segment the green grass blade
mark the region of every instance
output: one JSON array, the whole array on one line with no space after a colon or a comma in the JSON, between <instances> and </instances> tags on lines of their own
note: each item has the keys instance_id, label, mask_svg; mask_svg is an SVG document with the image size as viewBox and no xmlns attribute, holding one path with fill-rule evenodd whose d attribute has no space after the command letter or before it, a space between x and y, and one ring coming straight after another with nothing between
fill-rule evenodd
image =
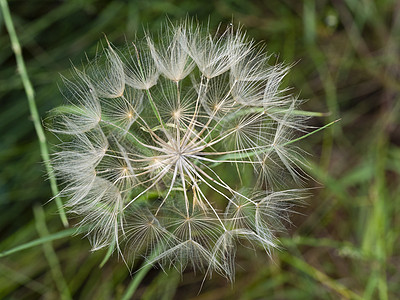
<instances>
[{"instance_id":1,"label":"green grass blade","mask_svg":"<svg viewBox=\"0 0 400 300\"><path fill-rule=\"evenodd\" d=\"M68 221L60 197L58 197L59 192L55 178L50 163L49 153L46 139L37 108L35 100L35 93L27 72L21 49L9 9L8 4L6 0L0 0L0 5L4 19L5 24L9 34L13 51L15 55L18 69L25 91L34 125L39 141L41 155L45 164L46 170L49 176L51 189L59 212L62 223L66 228L68 225Z\"/></svg>"},{"instance_id":2,"label":"green grass blade","mask_svg":"<svg viewBox=\"0 0 400 300\"><path fill-rule=\"evenodd\" d=\"M37 246L52 241L68 237L75 234L80 233L85 231L85 228L81 227L83 228L69 228L59 232L42 237L32 241L26 243L15 247L11 249L0 252L0 258L3 257L10 255L17 252Z\"/></svg>"},{"instance_id":3,"label":"green grass blade","mask_svg":"<svg viewBox=\"0 0 400 300\"><path fill-rule=\"evenodd\" d=\"M284 254L280 256L282 260L305 273L329 288L333 290L339 294L346 299L355 299L360 300L363 298L357 294L346 287L342 284L334 280L328 276L324 273L315 268L303 260L291 255Z\"/></svg>"},{"instance_id":4,"label":"green grass blade","mask_svg":"<svg viewBox=\"0 0 400 300\"><path fill-rule=\"evenodd\" d=\"M115 241L114 239L108 248L107 252L105 256L99 266L99 268L102 268L104 266L111 256L115 249Z\"/></svg>"},{"instance_id":5,"label":"green grass blade","mask_svg":"<svg viewBox=\"0 0 400 300\"><path fill-rule=\"evenodd\" d=\"M145 262L145 263L141 269L137 272L133 278L121 300L127 300L132 299L132 297L137 289L139 285L145 276L152 267L152 265Z\"/></svg>"},{"instance_id":6,"label":"green grass blade","mask_svg":"<svg viewBox=\"0 0 400 300\"><path fill-rule=\"evenodd\" d=\"M68 300L72 298L69 289L62 272L60 263L54 248L51 242L49 241L42 244L44 254L48 262L53 279L62 299ZM42 238L43 238L49 235L46 223L44 209L40 206L35 206L34 209L35 223L37 231Z\"/></svg>"},{"instance_id":7,"label":"green grass blade","mask_svg":"<svg viewBox=\"0 0 400 300\"><path fill-rule=\"evenodd\" d=\"M160 251L159 249L155 249L154 251L148 259L148 260L144 261L141 267L135 274L125 293L121 299L122 300L127 300L132 299L132 297L136 291L139 285L143 279L153 266L152 262L154 258L158 256Z\"/></svg>"}]
</instances>

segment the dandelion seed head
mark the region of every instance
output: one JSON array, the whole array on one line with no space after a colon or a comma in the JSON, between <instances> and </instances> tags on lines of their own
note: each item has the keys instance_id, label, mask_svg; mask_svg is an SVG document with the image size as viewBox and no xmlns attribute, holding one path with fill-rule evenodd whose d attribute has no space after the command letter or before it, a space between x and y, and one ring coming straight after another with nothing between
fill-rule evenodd
<instances>
[{"instance_id":1,"label":"dandelion seed head","mask_svg":"<svg viewBox=\"0 0 400 300\"><path fill-rule=\"evenodd\" d=\"M301 190L284 190L290 177L296 182L304 176L300 169L301 150L292 145L295 130L304 130L303 119L293 113L299 101L280 86L289 68L279 64L271 65L264 46L260 46L246 36L242 28L220 26L215 34L210 34L208 28L189 20L176 24L168 23L156 38L147 32L143 41L132 41L124 48L118 49L108 42L103 51L81 71L74 67L72 79L63 78L67 104L53 111L51 117L51 130L61 139L60 150L53 155L53 165L56 175L64 186L61 194L69 199L66 204L70 212L81 216L80 224L89 227L87 234L94 250L114 245L119 254L134 259L142 255L150 263L184 270L188 267L208 274L215 272L234 280L236 244L260 245L269 255L277 243L275 235L287 220L292 204L301 199ZM244 186L243 179L249 171L254 173L254 182L249 186Z\"/></svg>"}]
</instances>

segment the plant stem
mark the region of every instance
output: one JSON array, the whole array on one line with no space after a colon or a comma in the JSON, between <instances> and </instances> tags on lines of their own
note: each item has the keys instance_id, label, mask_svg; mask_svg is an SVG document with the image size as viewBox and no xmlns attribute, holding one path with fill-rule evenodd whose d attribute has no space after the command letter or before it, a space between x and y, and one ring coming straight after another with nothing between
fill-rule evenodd
<instances>
[{"instance_id":1,"label":"plant stem","mask_svg":"<svg viewBox=\"0 0 400 300\"><path fill-rule=\"evenodd\" d=\"M127 300L132 299L132 297L136 291L139 285L143 279L150 270L152 268L152 264L148 263L145 261L143 265L133 278L121 300Z\"/></svg>"},{"instance_id":2,"label":"plant stem","mask_svg":"<svg viewBox=\"0 0 400 300\"><path fill-rule=\"evenodd\" d=\"M48 241L42 244L44 254L48 262L53 279L56 286L60 294L60 298L64 300L68 300L72 299L69 289L62 272L60 263L54 248L51 242ZM38 233L41 238L45 238L50 235L46 223L45 216L45 212L41 206L38 205L33 208L35 218L36 228Z\"/></svg>"},{"instance_id":3,"label":"plant stem","mask_svg":"<svg viewBox=\"0 0 400 300\"><path fill-rule=\"evenodd\" d=\"M0 5L4 19L5 24L11 41L11 45L16 58L18 71L24 87L28 102L31 115L39 141L41 155L45 165L47 173L49 177L51 189L57 206L62 223L66 228L68 225L68 221L60 197L58 196L59 192L52 168L50 164L50 158L46 139L37 108L35 100L34 90L28 75L25 65L20 44L14 26L8 5L7 0L0 0Z\"/></svg>"},{"instance_id":4,"label":"plant stem","mask_svg":"<svg viewBox=\"0 0 400 300\"><path fill-rule=\"evenodd\" d=\"M60 239L67 237L69 237L72 235L82 233L84 232L88 229L84 227L80 227L82 228L69 228L62 231L57 232L57 233L46 235L46 236L17 246L11 249L0 252L0 258L3 257L7 256L20 251L44 244L44 243Z\"/></svg>"}]
</instances>

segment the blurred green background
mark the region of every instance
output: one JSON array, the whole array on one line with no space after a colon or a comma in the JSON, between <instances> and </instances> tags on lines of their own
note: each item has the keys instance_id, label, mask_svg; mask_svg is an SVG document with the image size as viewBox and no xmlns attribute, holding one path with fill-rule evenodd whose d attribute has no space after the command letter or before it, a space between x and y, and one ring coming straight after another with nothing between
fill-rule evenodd
<instances>
[{"instance_id":1,"label":"blurred green background","mask_svg":"<svg viewBox=\"0 0 400 300\"><path fill-rule=\"evenodd\" d=\"M0 252L60 232L59 238L8 254L0 253L0 299L297 299L400 299L400 112L400 2L395 0L308 0L304 1L276 0L245 1L241 0L197 1L192 0L128 1L18 1L8 2L22 48L27 70L34 87L40 116L44 118L49 110L61 104L63 100L58 88L60 73L67 75L72 62L78 66L85 58L85 52L92 56L104 33L116 47L142 33L144 27L156 32L167 16L173 21L192 15L214 28L220 23L241 23L253 39L266 42L269 51L275 53L279 62L295 63L285 83L307 101L302 108L309 111L330 112L328 116L309 119L310 126L321 126L339 118L341 122L298 143L308 152L311 168L307 171L314 179L307 182L307 187L316 187L304 207L297 208L287 234L281 234L282 249L274 252L272 260L259 249L255 252L241 247L238 252L236 282L232 285L217 275L205 282L199 294L203 276L187 270L182 277L172 271L153 269L147 273L132 296L132 278L123 262L115 254L99 269L106 251L91 253L88 239L64 231L54 202L49 202L51 193L24 91L3 19L0 14L0 164ZM51 145L58 142L47 133Z\"/></svg>"}]
</instances>

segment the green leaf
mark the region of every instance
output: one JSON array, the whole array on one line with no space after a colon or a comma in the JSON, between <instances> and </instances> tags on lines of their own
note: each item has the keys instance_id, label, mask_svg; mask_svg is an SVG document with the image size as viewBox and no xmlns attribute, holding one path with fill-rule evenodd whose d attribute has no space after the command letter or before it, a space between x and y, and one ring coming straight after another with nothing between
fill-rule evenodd
<instances>
[{"instance_id":1,"label":"green leaf","mask_svg":"<svg viewBox=\"0 0 400 300\"><path fill-rule=\"evenodd\" d=\"M40 245L41 245L47 242L56 240L60 239L76 234L84 232L87 229L83 227L79 227L81 228L71 228L40 238L26 243L15 247L11 249L0 252L0 257L4 257L17 252L34 247Z\"/></svg>"}]
</instances>

